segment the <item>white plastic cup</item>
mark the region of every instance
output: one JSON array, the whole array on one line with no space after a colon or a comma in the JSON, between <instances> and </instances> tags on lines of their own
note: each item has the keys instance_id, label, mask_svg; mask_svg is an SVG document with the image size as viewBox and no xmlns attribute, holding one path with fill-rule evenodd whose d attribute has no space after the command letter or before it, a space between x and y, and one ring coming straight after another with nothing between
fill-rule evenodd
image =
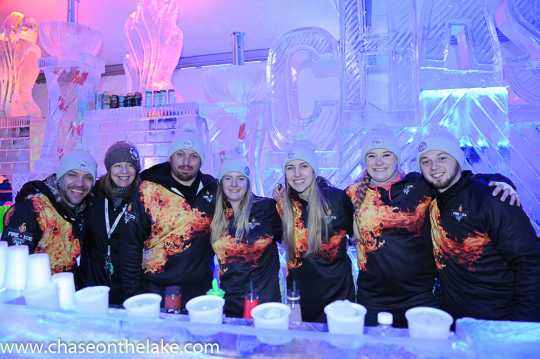
<instances>
[{"instance_id":1,"label":"white plastic cup","mask_svg":"<svg viewBox=\"0 0 540 359\"><path fill-rule=\"evenodd\" d=\"M5 281L5 286L7 289L20 290L24 290L26 286L27 268L29 253L28 246L24 245L7 246L6 258Z\"/></svg>"},{"instance_id":2,"label":"white plastic cup","mask_svg":"<svg viewBox=\"0 0 540 359\"><path fill-rule=\"evenodd\" d=\"M365 316L367 311L365 307L359 304L351 302L347 300L343 301L339 300L326 305L324 309L327 319L328 328L330 333L356 335L362 335L363 333Z\"/></svg>"},{"instance_id":3,"label":"white plastic cup","mask_svg":"<svg viewBox=\"0 0 540 359\"><path fill-rule=\"evenodd\" d=\"M186 304L186 309L188 310L189 316L191 322L221 324L223 320L223 309L225 302L224 298L212 295L203 295L190 299Z\"/></svg>"},{"instance_id":4,"label":"white plastic cup","mask_svg":"<svg viewBox=\"0 0 540 359\"><path fill-rule=\"evenodd\" d=\"M58 290L58 297L60 308L63 310L73 310L75 307L74 295L75 293L75 286L73 273L69 272L60 272L62 273L57 273L52 276L52 281L57 284Z\"/></svg>"},{"instance_id":5,"label":"white plastic cup","mask_svg":"<svg viewBox=\"0 0 540 359\"><path fill-rule=\"evenodd\" d=\"M287 330L289 326L289 319L291 311L287 305L276 302L269 302L258 305L252 309L252 315L255 327L261 329L270 329ZM273 345L282 345L286 344L292 340L292 336L280 334L271 334L257 335L258 340L263 343Z\"/></svg>"},{"instance_id":6,"label":"white plastic cup","mask_svg":"<svg viewBox=\"0 0 540 359\"><path fill-rule=\"evenodd\" d=\"M252 315L254 322L256 328L277 329L287 330L289 325L290 308L286 305L281 303L275 302L269 302L258 305L252 309Z\"/></svg>"},{"instance_id":7,"label":"white plastic cup","mask_svg":"<svg viewBox=\"0 0 540 359\"><path fill-rule=\"evenodd\" d=\"M5 277L6 267L7 255L7 251L8 243L5 241L0 241L0 288L4 288Z\"/></svg>"},{"instance_id":8,"label":"white plastic cup","mask_svg":"<svg viewBox=\"0 0 540 359\"><path fill-rule=\"evenodd\" d=\"M41 287L35 288L26 289L23 294L25 299L26 305L33 308L44 309L57 310L59 309L58 290L57 286L54 282L50 281L46 285Z\"/></svg>"},{"instance_id":9,"label":"white plastic cup","mask_svg":"<svg viewBox=\"0 0 540 359\"><path fill-rule=\"evenodd\" d=\"M109 310L109 294L110 288L106 286L92 286L81 289L75 292L75 299L76 309L78 312L90 314L107 314Z\"/></svg>"},{"instance_id":10,"label":"white plastic cup","mask_svg":"<svg viewBox=\"0 0 540 359\"><path fill-rule=\"evenodd\" d=\"M51 276L50 263L48 254L44 253L37 253L29 256L28 261L27 275L26 284L26 289L33 289L43 287L48 285L51 280Z\"/></svg>"},{"instance_id":11,"label":"white plastic cup","mask_svg":"<svg viewBox=\"0 0 540 359\"><path fill-rule=\"evenodd\" d=\"M415 307L406 311L405 315L408 322L409 336L413 338L445 339L448 338L450 331L450 327L453 322L453 319L451 315L444 311L439 309L428 307Z\"/></svg>"},{"instance_id":12,"label":"white plastic cup","mask_svg":"<svg viewBox=\"0 0 540 359\"><path fill-rule=\"evenodd\" d=\"M162 298L160 295L152 293L146 293L131 297L127 299L122 303L127 312L128 316L159 318L160 310L160 305Z\"/></svg>"}]
</instances>

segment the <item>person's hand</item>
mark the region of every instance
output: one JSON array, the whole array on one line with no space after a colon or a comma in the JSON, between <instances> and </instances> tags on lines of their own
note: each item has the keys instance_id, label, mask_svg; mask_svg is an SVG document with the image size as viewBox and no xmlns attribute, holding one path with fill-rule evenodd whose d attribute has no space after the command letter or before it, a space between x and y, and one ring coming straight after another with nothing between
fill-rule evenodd
<instances>
[{"instance_id":1,"label":"person's hand","mask_svg":"<svg viewBox=\"0 0 540 359\"><path fill-rule=\"evenodd\" d=\"M286 195L284 186L281 184L277 184L274 188L272 194L273 199L277 202L283 201Z\"/></svg>"},{"instance_id":2,"label":"person's hand","mask_svg":"<svg viewBox=\"0 0 540 359\"><path fill-rule=\"evenodd\" d=\"M509 205L515 205L520 206L520 200L519 196L517 192L513 187L508 184L504 182L499 182L491 181L488 186L495 187L492 193L493 196L498 196L500 193L500 202L505 202L509 196Z\"/></svg>"}]
</instances>

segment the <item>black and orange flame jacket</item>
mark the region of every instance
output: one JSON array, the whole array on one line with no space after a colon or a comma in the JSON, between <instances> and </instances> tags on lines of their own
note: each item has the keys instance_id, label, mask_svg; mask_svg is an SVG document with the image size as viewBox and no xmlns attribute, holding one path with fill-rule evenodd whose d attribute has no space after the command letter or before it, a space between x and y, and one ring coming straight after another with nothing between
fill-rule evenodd
<instances>
[{"instance_id":1,"label":"black and orange flame jacket","mask_svg":"<svg viewBox=\"0 0 540 359\"><path fill-rule=\"evenodd\" d=\"M25 184L17 196L15 205L10 208L4 218L4 228L1 239L6 241L11 245L28 245L30 253L48 253L52 273L65 272L73 272L77 288L81 285L77 260L80 254L81 242L84 231L84 210L86 206L86 200L76 208L70 208L62 202L56 187L56 176L52 175L43 181L32 181Z\"/></svg>"},{"instance_id":2,"label":"black and orange flame jacket","mask_svg":"<svg viewBox=\"0 0 540 359\"><path fill-rule=\"evenodd\" d=\"M540 321L540 241L533 228L528 217L521 207L509 205L492 196L492 189L483 182L478 180L471 172L464 171L460 180L448 190L438 194L430 206L430 220L435 262L440 274L441 286L441 307L455 318L472 317L484 319L505 320Z\"/></svg>"},{"instance_id":3,"label":"black and orange flame jacket","mask_svg":"<svg viewBox=\"0 0 540 359\"><path fill-rule=\"evenodd\" d=\"M388 186L368 187L363 201L357 205L354 219L359 230L357 242L357 261L359 269L357 299L359 303L375 310L405 310L414 306L434 305L436 301L432 291L436 275L431 242L425 225L427 213L435 191L423 178L421 174L412 172ZM354 184L346 188L346 192L355 204L359 184Z\"/></svg>"},{"instance_id":4,"label":"black and orange flame jacket","mask_svg":"<svg viewBox=\"0 0 540 359\"><path fill-rule=\"evenodd\" d=\"M250 218L249 231L245 237L240 240L235 237L236 229L234 222L232 208L228 208L226 214L229 220L229 225L226 232L217 241L212 244L219 262L221 287L225 290L225 312L227 316L239 317L243 315L244 297L250 290L250 281L261 303L268 302L281 302L279 282L279 257L276 242L281 240L282 230L281 221L276 209L276 204L274 200L268 198L253 196Z\"/></svg>"},{"instance_id":5,"label":"black and orange flame jacket","mask_svg":"<svg viewBox=\"0 0 540 359\"><path fill-rule=\"evenodd\" d=\"M324 307L336 300L355 300L351 261L347 253L348 241L347 234L352 234L352 226L353 206L343 190L333 187L323 177L317 177L317 184L329 207L324 219L327 230L318 253L308 253L308 203L300 198L295 191L291 190L294 217L295 245L295 253L288 253L288 273L287 280L290 287L292 280L296 280L302 296L300 301L303 321L316 322L321 322L325 320ZM281 206L278 202L278 210L281 214Z\"/></svg>"},{"instance_id":6,"label":"black and orange flame jacket","mask_svg":"<svg viewBox=\"0 0 540 359\"><path fill-rule=\"evenodd\" d=\"M162 294L167 286L177 285L182 288L183 303L193 297L204 294L211 286L213 267L213 253L210 243L210 224L214 209L217 186L217 180L211 176L200 173L193 185L198 186L194 200L188 201L179 189L179 185L171 176L169 162L156 165L141 173L141 182L124 216L124 224L121 228L121 236L126 241L121 253L121 282L127 297L144 292L154 292Z\"/></svg>"}]
</instances>

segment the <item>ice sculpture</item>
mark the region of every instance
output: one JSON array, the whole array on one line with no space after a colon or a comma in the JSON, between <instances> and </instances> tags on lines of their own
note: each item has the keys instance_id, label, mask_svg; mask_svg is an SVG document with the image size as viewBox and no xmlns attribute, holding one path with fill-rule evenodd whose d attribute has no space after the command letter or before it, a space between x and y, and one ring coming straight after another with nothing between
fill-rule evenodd
<instances>
[{"instance_id":1,"label":"ice sculpture","mask_svg":"<svg viewBox=\"0 0 540 359\"><path fill-rule=\"evenodd\" d=\"M124 59L124 68L127 80L127 91L132 92L138 91L142 93L147 89L157 90L162 89L173 89L171 78L178 63L183 45L183 33L177 24L180 7L179 0L138 0L136 10L131 13L124 26L124 32L127 42L128 51Z\"/></svg>"},{"instance_id":2,"label":"ice sculpture","mask_svg":"<svg viewBox=\"0 0 540 359\"><path fill-rule=\"evenodd\" d=\"M341 37L344 51L342 52L343 60L342 98L342 105L346 108L364 109L366 103L366 83L367 79L366 64L366 58L363 54L366 43L366 15L365 2L358 0L340 0L340 19Z\"/></svg>"},{"instance_id":3,"label":"ice sculpture","mask_svg":"<svg viewBox=\"0 0 540 359\"><path fill-rule=\"evenodd\" d=\"M460 88L483 88L501 86L502 82L502 64L501 53L493 21L487 10L485 0L470 1L466 0L425 0L421 17L422 28L420 49L421 89Z\"/></svg>"},{"instance_id":4,"label":"ice sculpture","mask_svg":"<svg viewBox=\"0 0 540 359\"><path fill-rule=\"evenodd\" d=\"M282 149L300 136L316 141L315 145L320 150L334 147L340 118L339 107L339 96L335 90L339 85L339 55L337 42L330 33L323 29L313 27L296 29L283 34L275 45L270 50L267 62L267 81L271 89L272 113L272 122L270 132L273 143L277 148ZM310 79L310 87L302 86Z\"/></svg>"},{"instance_id":5,"label":"ice sculpture","mask_svg":"<svg viewBox=\"0 0 540 359\"><path fill-rule=\"evenodd\" d=\"M102 38L100 33L86 26L74 23L59 22L55 21L41 24L40 29L40 43L49 56L40 58L40 66L44 73L47 80L49 111L40 159L34 164L32 177L42 177L54 171L59 159L65 153L70 151L81 142L84 115L94 101L95 90L104 71L104 62L97 57L102 45ZM73 7L73 0L69 3Z\"/></svg>"},{"instance_id":6,"label":"ice sculpture","mask_svg":"<svg viewBox=\"0 0 540 359\"><path fill-rule=\"evenodd\" d=\"M511 86L512 90L522 99L531 104L540 104L540 0L502 0L499 4L496 13L496 20L498 28L513 42L507 46L513 46L512 51L507 53L518 54L511 57L505 58L505 78Z\"/></svg>"},{"instance_id":7,"label":"ice sculpture","mask_svg":"<svg viewBox=\"0 0 540 359\"><path fill-rule=\"evenodd\" d=\"M414 111L416 107L418 90L417 82L418 60L417 55L416 12L414 0L365 2L356 0L340 0L340 11L341 35L343 41L343 69L342 92L344 111L359 110L369 110L368 103L375 105L379 110L388 111ZM409 123L414 121L414 116L408 115L407 119ZM404 117L400 116L400 122L403 123ZM369 4L369 17L366 18Z\"/></svg>"},{"instance_id":8,"label":"ice sculpture","mask_svg":"<svg viewBox=\"0 0 540 359\"><path fill-rule=\"evenodd\" d=\"M0 34L0 117L33 116L41 116L41 112L32 97L32 89L39 73L38 60L41 55L41 51L37 43L38 26L35 20L18 12L12 12L4 21Z\"/></svg>"},{"instance_id":9,"label":"ice sculpture","mask_svg":"<svg viewBox=\"0 0 540 359\"><path fill-rule=\"evenodd\" d=\"M537 183L540 176L539 149L540 131L540 122L538 118L538 107L540 100L540 0L504 0L499 3L496 13L496 21L499 28L511 41L501 44L510 50L504 52L504 74L512 92L519 97L514 97L514 102L520 105L518 110L514 106L510 156L513 179L522 194L524 208L529 211L534 222L538 233L540 233L540 188Z\"/></svg>"},{"instance_id":10,"label":"ice sculpture","mask_svg":"<svg viewBox=\"0 0 540 359\"><path fill-rule=\"evenodd\" d=\"M462 146L466 148L469 162L476 171L508 173L509 122L508 117L508 93L502 82L502 57L493 21L488 13L485 1L451 0L429 0L424 3L422 15L422 39L420 49L420 82L423 90L420 95L420 101L422 124L425 128L441 126L446 127L459 138Z\"/></svg>"},{"instance_id":11,"label":"ice sculpture","mask_svg":"<svg viewBox=\"0 0 540 359\"><path fill-rule=\"evenodd\" d=\"M227 152L240 149L247 158L252 170L255 192L262 194L262 175L264 171L259 160L262 155L266 122L268 122L265 99L266 95L265 69L263 64L257 63L244 64L244 32L234 32L231 36L233 40L232 65L213 66L205 69L203 86L206 98L211 105L202 106L203 116L210 119L210 134L214 154L221 156Z\"/></svg>"}]
</instances>

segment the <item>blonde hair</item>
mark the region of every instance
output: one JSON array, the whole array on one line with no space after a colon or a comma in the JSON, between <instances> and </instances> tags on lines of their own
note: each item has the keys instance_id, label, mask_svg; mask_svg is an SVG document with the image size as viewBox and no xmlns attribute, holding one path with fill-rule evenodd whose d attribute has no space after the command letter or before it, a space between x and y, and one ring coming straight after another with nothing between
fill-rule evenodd
<instances>
[{"instance_id":1,"label":"blonde hair","mask_svg":"<svg viewBox=\"0 0 540 359\"><path fill-rule=\"evenodd\" d=\"M323 239L328 239L328 227L325 218L329 212L329 207L326 200L320 191L317 184L317 177L316 176L307 191L309 191L307 200L308 204L307 208L308 212L307 228L308 234L308 247L306 255L319 252ZM288 258L292 259L295 253L296 248L295 227L295 215L293 205L291 198L291 188L286 180L286 195L283 202L283 211L282 222L284 231L283 234L283 241L286 243L288 251Z\"/></svg>"},{"instance_id":2,"label":"blonde hair","mask_svg":"<svg viewBox=\"0 0 540 359\"><path fill-rule=\"evenodd\" d=\"M226 215L227 207L227 200L223 190L223 182L220 180L217 191L216 200L216 206L211 224L211 243L213 244L219 240L222 235L226 233L229 224L229 220ZM236 230L235 236L238 240L242 240L249 232L250 214L253 200L253 196L251 190L251 184L248 177L247 190L239 204L239 213L234 213L234 223Z\"/></svg>"}]
</instances>

